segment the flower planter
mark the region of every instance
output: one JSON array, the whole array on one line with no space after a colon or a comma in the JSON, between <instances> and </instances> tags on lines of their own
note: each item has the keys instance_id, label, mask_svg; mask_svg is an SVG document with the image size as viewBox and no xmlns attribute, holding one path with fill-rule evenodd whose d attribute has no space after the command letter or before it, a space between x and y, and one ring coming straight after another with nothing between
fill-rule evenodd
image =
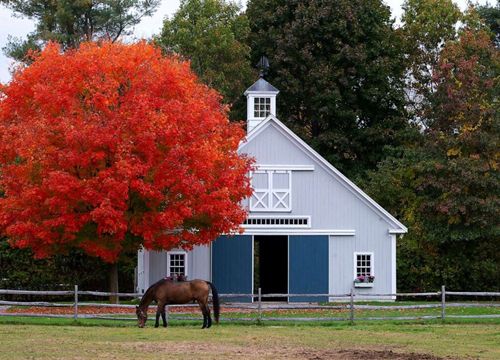
<instances>
[{"instance_id":1,"label":"flower planter","mask_svg":"<svg viewBox=\"0 0 500 360\"><path fill-rule=\"evenodd\" d=\"M375 279L375 276L371 275L360 275L353 281L354 285L354 287L359 288L369 288L373 287L373 283Z\"/></svg>"},{"instance_id":2,"label":"flower planter","mask_svg":"<svg viewBox=\"0 0 500 360\"><path fill-rule=\"evenodd\" d=\"M354 283L354 287L359 288L372 288L374 284L375 283L362 282L358 282L360 283Z\"/></svg>"}]
</instances>

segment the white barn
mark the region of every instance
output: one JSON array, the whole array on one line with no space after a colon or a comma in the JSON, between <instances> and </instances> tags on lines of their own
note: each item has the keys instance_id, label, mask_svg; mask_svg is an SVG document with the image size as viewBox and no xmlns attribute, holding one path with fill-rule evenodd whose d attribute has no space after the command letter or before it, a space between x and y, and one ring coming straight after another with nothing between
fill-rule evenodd
<instances>
[{"instance_id":1,"label":"white barn","mask_svg":"<svg viewBox=\"0 0 500 360\"><path fill-rule=\"evenodd\" d=\"M212 281L221 293L256 293L259 286L263 293L336 294L348 294L353 286L358 293L392 294L396 292L396 243L398 234L405 234L408 229L342 174L276 118L276 99L279 91L265 80L261 78L245 92L247 99L247 138L239 147L239 152L248 154L256 159L257 170L252 175L253 195L243 203L250 213L243 226L245 233L235 236L221 236L210 245L197 247L191 251L175 250L164 252L138 251L138 292L142 292L159 279L168 275L183 274L190 279L198 278ZM328 299L307 296L299 298L281 298L275 300L304 301L323 301ZM361 275L374 280L363 282L353 282Z\"/></svg>"}]
</instances>

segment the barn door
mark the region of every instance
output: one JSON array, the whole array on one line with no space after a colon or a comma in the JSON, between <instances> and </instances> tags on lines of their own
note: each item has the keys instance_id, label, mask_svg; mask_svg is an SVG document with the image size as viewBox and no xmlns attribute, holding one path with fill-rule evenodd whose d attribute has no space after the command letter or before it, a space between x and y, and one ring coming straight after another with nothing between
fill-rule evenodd
<instances>
[{"instance_id":1,"label":"barn door","mask_svg":"<svg viewBox=\"0 0 500 360\"><path fill-rule=\"evenodd\" d=\"M212 243L212 281L220 294L237 293L252 294L253 288L253 255L252 236L243 235L237 236L222 236ZM251 297L244 298L232 298L228 301L247 302L251 302Z\"/></svg>"},{"instance_id":2,"label":"barn door","mask_svg":"<svg viewBox=\"0 0 500 360\"><path fill-rule=\"evenodd\" d=\"M289 236L289 292L296 294L328 294L329 287L328 274L329 237L324 235L310 236ZM311 302L328 301L328 297L292 297L289 301L300 302Z\"/></svg>"}]
</instances>

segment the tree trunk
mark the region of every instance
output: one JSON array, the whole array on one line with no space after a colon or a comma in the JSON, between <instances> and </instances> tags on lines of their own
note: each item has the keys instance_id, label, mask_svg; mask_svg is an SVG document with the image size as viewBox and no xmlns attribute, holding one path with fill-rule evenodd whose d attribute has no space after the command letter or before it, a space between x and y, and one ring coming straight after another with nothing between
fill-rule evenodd
<instances>
[{"instance_id":1,"label":"tree trunk","mask_svg":"<svg viewBox=\"0 0 500 360\"><path fill-rule=\"evenodd\" d=\"M117 292L119 291L118 284L118 263L116 262L114 263L109 265L108 275L109 277L109 292ZM117 304L118 304L119 300L118 296L110 296L109 299L110 303Z\"/></svg>"}]
</instances>

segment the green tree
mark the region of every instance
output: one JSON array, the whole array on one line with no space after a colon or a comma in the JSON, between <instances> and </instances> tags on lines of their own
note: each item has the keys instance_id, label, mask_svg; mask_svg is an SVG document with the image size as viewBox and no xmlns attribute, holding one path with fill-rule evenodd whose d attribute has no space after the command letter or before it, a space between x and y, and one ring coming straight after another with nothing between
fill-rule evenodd
<instances>
[{"instance_id":1,"label":"green tree","mask_svg":"<svg viewBox=\"0 0 500 360\"><path fill-rule=\"evenodd\" d=\"M0 0L0 4L4 5L18 15L35 20L36 28L25 40L12 38L3 50L7 55L18 60L23 60L28 50L33 49L40 49L47 41L55 41L61 44L64 49L77 47L82 41L93 41L102 39L115 41L124 35L129 34L130 28L139 23L142 17L152 15L159 4L160 0L103 0L99 1L93 0Z\"/></svg>"},{"instance_id":2,"label":"green tree","mask_svg":"<svg viewBox=\"0 0 500 360\"><path fill-rule=\"evenodd\" d=\"M105 289L107 282L106 276L109 266L96 258L86 255L82 250L73 250L65 255L58 255L45 259L34 259L32 251L28 249L20 249L12 248L6 238L0 238L0 288L13 289L48 290L66 289L70 290L77 284L81 290L94 290ZM134 253L123 257L120 262L120 289L124 292L135 292L134 285L134 273L136 263Z\"/></svg>"},{"instance_id":3,"label":"green tree","mask_svg":"<svg viewBox=\"0 0 500 360\"><path fill-rule=\"evenodd\" d=\"M484 20L486 24L491 29L493 39L497 47L500 47L500 0L497 0L496 6L491 5L488 3L485 5L477 6L477 10L479 14Z\"/></svg>"},{"instance_id":4,"label":"green tree","mask_svg":"<svg viewBox=\"0 0 500 360\"><path fill-rule=\"evenodd\" d=\"M277 115L290 127L327 159L350 177L361 178L367 169L373 169L379 161L387 155L386 149L398 147L404 142L408 127L404 111L404 66L400 38L393 26L389 8L379 0L337 0L333 1L315 0L302 1L268 0L250 0L246 11L250 22L251 32L250 41L254 63L263 54L269 58L271 66L268 76L269 81L281 91Z\"/></svg>"},{"instance_id":5,"label":"green tree","mask_svg":"<svg viewBox=\"0 0 500 360\"><path fill-rule=\"evenodd\" d=\"M405 152L405 156L399 159L390 159L381 163L377 172L371 174L370 192L409 225L410 233L401 240L399 246L400 289L405 290L437 288L442 282L456 289L490 290L499 288L500 278L498 271L500 256L497 250L499 237L500 179L498 166L500 129L499 107L500 75L500 52L491 41L490 35L486 30L467 28L461 30L459 39L448 41L441 52L434 73L436 88L429 101L425 116L429 121L422 144Z\"/></svg>"},{"instance_id":6,"label":"green tree","mask_svg":"<svg viewBox=\"0 0 500 360\"><path fill-rule=\"evenodd\" d=\"M165 51L178 54L189 60L194 71L204 83L219 91L227 104L232 106L231 119L242 119L245 115L245 102L242 95L244 91L254 79L254 73L250 64L250 48L246 43L249 32L249 26L247 18L241 11L240 6L233 2L224 0L182 0L179 9L172 18L165 20L161 34L155 40Z\"/></svg>"},{"instance_id":7,"label":"green tree","mask_svg":"<svg viewBox=\"0 0 500 360\"><path fill-rule=\"evenodd\" d=\"M462 19L462 13L456 4L451 0L406 0L403 5L402 25L401 30L404 41L404 49L407 61L407 82L408 106L413 120L425 126L425 119L422 113L428 105L428 101L435 88L433 72L437 65L441 51L445 43L456 38L458 21Z\"/></svg>"}]
</instances>

